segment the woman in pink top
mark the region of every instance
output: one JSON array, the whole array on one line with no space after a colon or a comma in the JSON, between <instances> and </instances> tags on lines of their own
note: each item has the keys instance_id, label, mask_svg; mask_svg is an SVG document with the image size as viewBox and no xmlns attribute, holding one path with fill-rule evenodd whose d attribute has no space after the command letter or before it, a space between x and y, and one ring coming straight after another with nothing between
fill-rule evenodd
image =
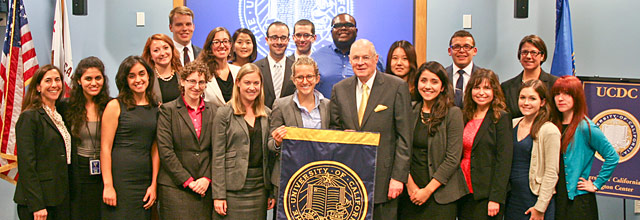
<instances>
[{"instance_id":1,"label":"woman in pink top","mask_svg":"<svg viewBox=\"0 0 640 220\"><path fill-rule=\"evenodd\" d=\"M461 198L458 202L458 219L502 219L512 159L512 124L510 114L505 111L505 103L503 93L496 75L489 69L480 69L472 73L464 94L464 106L463 113L465 124L463 135L463 158L461 162L461 166L468 188L471 193Z\"/></svg>"}]
</instances>

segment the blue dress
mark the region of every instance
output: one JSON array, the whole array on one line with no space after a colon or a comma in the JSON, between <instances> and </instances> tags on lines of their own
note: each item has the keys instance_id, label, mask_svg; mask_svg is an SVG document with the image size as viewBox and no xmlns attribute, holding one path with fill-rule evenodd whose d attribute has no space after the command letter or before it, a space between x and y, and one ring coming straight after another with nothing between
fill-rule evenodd
<instances>
[{"instance_id":1,"label":"blue dress","mask_svg":"<svg viewBox=\"0 0 640 220\"><path fill-rule=\"evenodd\" d=\"M519 124L514 129L513 136L513 158L510 179L511 190L506 202L505 219L514 220L522 219L523 220L529 220L531 215L525 215L526 210L534 206L537 201L537 196L532 193L529 186L529 173L531 158L531 154L533 143L532 135L528 135L519 142L517 137ZM547 219L554 219L555 207L555 199L552 198L546 210L544 218Z\"/></svg>"}]
</instances>

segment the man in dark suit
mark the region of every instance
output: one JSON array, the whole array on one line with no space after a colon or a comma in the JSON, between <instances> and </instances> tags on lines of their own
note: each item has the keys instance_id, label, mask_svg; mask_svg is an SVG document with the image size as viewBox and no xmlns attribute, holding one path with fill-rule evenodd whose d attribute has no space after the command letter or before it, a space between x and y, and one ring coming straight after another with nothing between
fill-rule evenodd
<instances>
[{"instance_id":1,"label":"man in dark suit","mask_svg":"<svg viewBox=\"0 0 640 220\"><path fill-rule=\"evenodd\" d=\"M192 44L191 40L193 35L194 28L193 20L194 14L192 10L184 6L179 6L170 11L169 17L169 26L170 30L173 34L173 40L175 48L179 51L181 64L184 66L187 63L194 60L199 54L202 49Z\"/></svg>"},{"instance_id":2,"label":"man in dark suit","mask_svg":"<svg viewBox=\"0 0 640 220\"><path fill-rule=\"evenodd\" d=\"M473 72L480 67L475 66L473 62L473 58L477 53L477 49L475 46L475 41L471 33L464 30L460 30L455 32L450 39L448 53L452 58L453 64L447 67L446 70L454 91L454 102L456 106L463 108L463 94L470 77Z\"/></svg>"},{"instance_id":3,"label":"man in dark suit","mask_svg":"<svg viewBox=\"0 0 640 220\"><path fill-rule=\"evenodd\" d=\"M267 35L265 38L269 47L269 55L266 57L254 63L259 67L263 77L263 86L265 98L265 105L271 108L275 99L280 97L284 97L293 94L296 88L290 79L291 75L291 67L294 61L285 57L285 52L287 48L289 39L289 28L284 22L277 21L270 24L267 30Z\"/></svg>"},{"instance_id":4,"label":"man in dark suit","mask_svg":"<svg viewBox=\"0 0 640 220\"><path fill-rule=\"evenodd\" d=\"M312 51L312 44L316 41L317 37L315 33L315 25L310 21L306 19L301 19L294 24L294 28L293 39L296 45L296 51L291 55L288 58L294 61L301 56L310 56Z\"/></svg>"},{"instance_id":5,"label":"man in dark suit","mask_svg":"<svg viewBox=\"0 0 640 220\"><path fill-rule=\"evenodd\" d=\"M334 85L330 103L331 128L361 131L380 132L380 141L377 149L373 219L396 219L398 202L396 198L403 191L403 184L407 182L409 166L410 150L412 135L410 127L410 97L407 83L399 78L376 70L376 63L378 59L374 46L370 41L363 39L357 41L351 46L349 59L354 71L354 75Z\"/></svg>"}]
</instances>

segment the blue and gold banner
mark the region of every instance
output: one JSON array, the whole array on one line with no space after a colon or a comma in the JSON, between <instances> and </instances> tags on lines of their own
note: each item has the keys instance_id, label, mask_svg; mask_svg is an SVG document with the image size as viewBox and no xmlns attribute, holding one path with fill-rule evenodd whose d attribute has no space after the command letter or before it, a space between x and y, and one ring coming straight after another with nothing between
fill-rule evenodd
<instances>
[{"instance_id":1,"label":"blue and gold banner","mask_svg":"<svg viewBox=\"0 0 640 220\"><path fill-rule=\"evenodd\" d=\"M636 117L640 115L640 83L634 83L606 82L607 78L581 78L583 81L589 116L595 124L599 126L602 131L613 146L620 157L619 163L613 173L611 178L602 188L598 193L603 195L607 195L630 199L640 199L640 157L637 153L640 148L638 138L638 127L640 124ZM593 163L590 175L590 180L595 181L602 165L602 157L596 153L596 158Z\"/></svg>"},{"instance_id":2,"label":"blue and gold banner","mask_svg":"<svg viewBox=\"0 0 640 220\"><path fill-rule=\"evenodd\" d=\"M372 219L375 172L376 150L380 136L376 133L338 131L287 127L287 133L283 141L281 155L281 174L278 204L278 220L289 219L334 219L357 220Z\"/></svg>"}]
</instances>

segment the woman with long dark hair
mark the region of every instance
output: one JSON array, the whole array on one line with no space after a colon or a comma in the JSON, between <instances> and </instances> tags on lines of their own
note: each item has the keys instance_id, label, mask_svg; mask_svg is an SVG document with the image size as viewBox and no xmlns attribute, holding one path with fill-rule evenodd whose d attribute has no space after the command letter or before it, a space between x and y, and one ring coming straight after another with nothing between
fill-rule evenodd
<instances>
[{"instance_id":1,"label":"woman with long dark hair","mask_svg":"<svg viewBox=\"0 0 640 220\"><path fill-rule=\"evenodd\" d=\"M116 85L119 91L117 98L110 101L105 109L102 117L101 138L101 156L102 174L104 187L103 194L102 219L151 219L151 207L156 201L157 177L160 164L156 141L157 103L152 90L154 82L151 78L152 69L140 56L129 56L122 61L116 75Z\"/></svg>"},{"instance_id":2,"label":"woman with long dark hair","mask_svg":"<svg viewBox=\"0 0 640 220\"><path fill-rule=\"evenodd\" d=\"M68 167L71 162L71 137L60 114L56 111L56 104L63 92L62 74L58 68L52 65L46 65L39 68L32 77L22 105L22 111L15 126L17 154L19 159L18 168L20 172L20 177L17 182L13 201L17 203L17 211L20 219L34 219L38 220L53 219L69 219L69 194Z\"/></svg>"},{"instance_id":3,"label":"woman with long dark hair","mask_svg":"<svg viewBox=\"0 0 640 220\"><path fill-rule=\"evenodd\" d=\"M264 105L263 79L259 68L254 64L249 63L244 65L239 72L235 84L231 101L226 105L218 109L214 120L213 147L213 161L212 165L213 175L212 183L215 215L213 219L265 219L267 210L273 208L274 199L268 199L271 189L269 164L270 160L267 146L270 133L269 126L270 109Z\"/></svg>"},{"instance_id":4,"label":"woman with long dark hair","mask_svg":"<svg viewBox=\"0 0 640 220\"><path fill-rule=\"evenodd\" d=\"M521 87L519 93L518 104L520 112L525 116L513 119L514 132L513 141L514 150L510 178L511 190L507 198L505 214L505 219L537 220L554 218L555 210L555 201L553 196L558 178L558 170L560 150L560 130L550 121L551 109L551 103L545 83L537 79L525 82Z\"/></svg>"},{"instance_id":5,"label":"woman with long dark hair","mask_svg":"<svg viewBox=\"0 0 640 220\"><path fill-rule=\"evenodd\" d=\"M83 59L79 62L71 79L73 84L69 98L64 100L59 108L62 115L71 132L72 142L72 165L70 169L71 183L70 191L71 199L71 219L100 219L103 185L99 170L100 164L100 151L101 117L107 104L110 100L107 78L104 72L104 65L99 58L91 56Z\"/></svg>"},{"instance_id":6,"label":"woman with long dark hair","mask_svg":"<svg viewBox=\"0 0 640 220\"><path fill-rule=\"evenodd\" d=\"M142 54L142 58L152 67L153 71L150 77L154 82L153 87L155 98L158 102L165 103L174 100L180 96L179 85L179 77L177 73L182 67L179 57L179 53L175 47L172 39L168 36L164 34L155 34L147 39Z\"/></svg>"},{"instance_id":7,"label":"woman with long dark hair","mask_svg":"<svg viewBox=\"0 0 640 220\"><path fill-rule=\"evenodd\" d=\"M458 201L458 218L463 219L502 219L513 153L511 114L505 111L504 97L497 76L489 69L479 69L472 74L464 94L463 116L466 124L464 128L463 139L463 155L461 166L470 193Z\"/></svg>"},{"instance_id":8,"label":"woman with long dark hair","mask_svg":"<svg viewBox=\"0 0 640 220\"><path fill-rule=\"evenodd\" d=\"M398 215L399 219L446 219L455 220L457 212L456 200L468 193L460 166L462 154L462 142L463 120L461 110L455 106L452 98L453 94L446 71L438 62L432 61L421 65L418 71L418 75L413 84L422 100L413 106L414 137L409 176L407 184L407 192L401 195Z\"/></svg>"},{"instance_id":9,"label":"woman with long dark hair","mask_svg":"<svg viewBox=\"0 0 640 220\"><path fill-rule=\"evenodd\" d=\"M559 179L556 188L557 193L556 202L556 219L598 219L598 212L595 193L608 181L619 161L619 155L600 129L587 117L586 99L581 81L573 76L563 76L557 80L551 90L553 98L553 110L555 114L553 121L562 131ZM604 162L594 182L589 177L595 152L602 156Z\"/></svg>"},{"instance_id":10,"label":"woman with long dark hair","mask_svg":"<svg viewBox=\"0 0 640 220\"><path fill-rule=\"evenodd\" d=\"M232 40L228 30L223 27L216 27L208 34L202 51L196 60L198 60L208 65L210 71L214 77L209 82L205 91L205 101L213 103L217 106L222 106L226 103L231 100L233 91L235 78L240 68L239 66L231 65L227 62L231 51Z\"/></svg>"},{"instance_id":11,"label":"woman with long dark hair","mask_svg":"<svg viewBox=\"0 0 640 220\"><path fill-rule=\"evenodd\" d=\"M415 47L409 42L405 40L401 40L393 43L388 51L386 67L385 69L386 73L395 75L401 78L408 83L410 92L415 98L415 100L420 100L420 96L416 94L414 82L417 74L417 70L416 55Z\"/></svg>"}]
</instances>

